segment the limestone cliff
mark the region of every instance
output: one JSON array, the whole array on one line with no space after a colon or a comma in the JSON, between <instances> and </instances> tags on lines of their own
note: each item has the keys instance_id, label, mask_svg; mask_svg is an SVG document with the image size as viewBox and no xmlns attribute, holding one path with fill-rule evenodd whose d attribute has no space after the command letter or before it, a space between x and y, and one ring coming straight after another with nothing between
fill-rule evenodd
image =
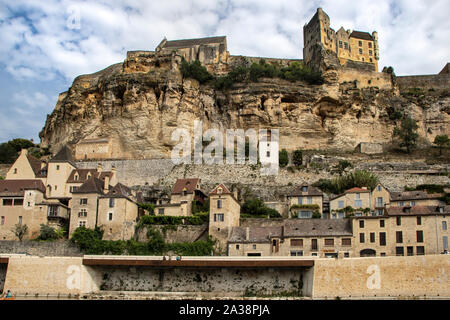
<instances>
[{"instance_id":1,"label":"limestone cliff","mask_svg":"<svg viewBox=\"0 0 450 320\"><path fill-rule=\"evenodd\" d=\"M424 96L421 101L402 96L389 74L353 69L343 69L324 53L319 54L318 60L325 78L324 85L311 85L301 82L291 82L279 79L266 79L253 83L237 83L229 90L219 91L208 85L201 85L194 79L183 79L180 69L182 58L175 52L130 52L123 63L115 64L97 73L77 77L68 91L61 94L53 111L40 134L42 147L49 146L52 152L57 152L64 144L75 145L83 140L104 138L110 139L112 148L109 158L168 158L174 144L171 140L172 131L176 128L186 128L192 131L194 120L202 120L204 129L212 127L224 129L233 128L276 128L280 130L280 148L293 149L353 149L361 142L390 143L395 121L390 119L392 112L400 110L410 114L418 121L421 143L430 143L437 134L450 134L449 124L450 99L447 95ZM221 65L222 70L231 69L231 61L229 66Z\"/></svg>"}]
</instances>

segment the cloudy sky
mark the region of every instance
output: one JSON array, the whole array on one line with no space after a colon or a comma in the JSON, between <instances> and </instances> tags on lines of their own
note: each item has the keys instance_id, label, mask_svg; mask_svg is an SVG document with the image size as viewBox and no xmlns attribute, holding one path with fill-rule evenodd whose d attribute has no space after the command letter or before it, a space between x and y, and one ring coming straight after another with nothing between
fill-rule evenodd
<instances>
[{"instance_id":1,"label":"cloudy sky","mask_svg":"<svg viewBox=\"0 0 450 320\"><path fill-rule=\"evenodd\" d=\"M267 57L302 58L303 39L302 28L314 14L318 6L322 7L330 17L332 26L336 31L342 26L346 29L366 31L378 31L381 58L378 67L393 66L397 75L437 74L450 59L449 33L450 29L450 0L318 0L314 1L298 0L141 0L100 0L94 1L44 0L0 0L0 142L19 137L32 139L39 143L38 133L44 125L46 117L54 108L58 94L68 89L76 76L96 72L110 65L124 60L127 50L154 50L164 36L170 40L211 36L226 35L230 54Z\"/></svg>"}]
</instances>

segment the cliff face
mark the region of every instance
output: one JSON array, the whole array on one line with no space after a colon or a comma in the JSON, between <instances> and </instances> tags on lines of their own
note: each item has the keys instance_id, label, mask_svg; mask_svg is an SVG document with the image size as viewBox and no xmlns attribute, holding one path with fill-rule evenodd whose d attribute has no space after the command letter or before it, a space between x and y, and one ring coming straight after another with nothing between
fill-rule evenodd
<instances>
[{"instance_id":1,"label":"cliff face","mask_svg":"<svg viewBox=\"0 0 450 320\"><path fill-rule=\"evenodd\" d=\"M361 142L390 143L392 132L396 124L388 115L397 110L411 114L419 123L419 132L422 143L430 143L437 134L450 134L449 124L450 98L444 95L425 96L420 99L402 97L387 74L344 70L336 65L334 60L324 54L320 63L326 80L324 84L312 86L302 82L293 83L279 79L264 79L255 83L237 83L228 91L218 91L208 85L201 85L194 79L183 79L180 71L181 57L175 53L138 52L129 55L123 63L116 64L94 74L77 77L68 91L61 94L53 112L47 119L45 126L40 134L42 147L49 146L52 152L57 152L64 144L75 145L84 139L105 138L112 140L112 158L167 158L175 143L171 139L172 131L177 128L187 128L192 132L194 120L202 120L204 130L213 127L225 130L229 128L257 129L276 128L280 130L280 148L293 149L326 149L330 148L353 149Z\"/></svg>"}]
</instances>

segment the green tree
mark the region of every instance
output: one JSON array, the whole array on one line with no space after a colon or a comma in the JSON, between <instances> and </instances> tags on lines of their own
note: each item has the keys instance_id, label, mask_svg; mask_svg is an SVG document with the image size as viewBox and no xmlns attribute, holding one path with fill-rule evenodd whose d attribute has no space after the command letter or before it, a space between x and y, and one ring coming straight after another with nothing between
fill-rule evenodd
<instances>
[{"instance_id":1,"label":"green tree","mask_svg":"<svg viewBox=\"0 0 450 320\"><path fill-rule=\"evenodd\" d=\"M436 144L439 148L440 153L438 154L442 155L442 149L450 146L450 140L448 136L449 135L437 135L434 140L434 144Z\"/></svg>"},{"instance_id":2,"label":"green tree","mask_svg":"<svg viewBox=\"0 0 450 320\"><path fill-rule=\"evenodd\" d=\"M20 240L18 241L22 241L24 236L28 233L28 226L25 224L18 223L18 225L17 223L11 231L15 234L14 235Z\"/></svg>"},{"instance_id":3,"label":"green tree","mask_svg":"<svg viewBox=\"0 0 450 320\"><path fill-rule=\"evenodd\" d=\"M289 157L288 152L284 149L282 149L279 153L279 166L282 167L286 167L288 165L289 161Z\"/></svg>"},{"instance_id":4,"label":"green tree","mask_svg":"<svg viewBox=\"0 0 450 320\"><path fill-rule=\"evenodd\" d=\"M302 150L298 149L294 151L292 157L293 158L292 161L294 166L298 167L302 165L303 157Z\"/></svg>"},{"instance_id":5,"label":"green tree","mask_svg":"<svg viewBox=\"0 0 450 320\"><path fill-rule=\"evenodd\" d=\"M193 61L195 62L190 63L183 59L181 67L181 72L184 78L191 78L196 79L200 83L202 84L214 79L214 76L208 72L206 68L202 66L199 60Z\"/></svg>"},{"instance_id":6,"label":"green tree","mask_svg":"<svg viewBox=\"0 0 450 320\"><path fill-rule=\"evenodd\" d=\"M22 150L23 149L27 149L35 146L35 145L32 141L25 139L19 138L15 138L17 139L10 140L8 143L18 152Z\"/></svg>"},{"instance_id":7,"label":"green tree","mask_svg":"<svg viewBox=\"0 0 450 320\"><path fill-rule=\"evenodd\" d=\"M1 144L0 145L0 163L3 163L8 164L12 163L16 160L17 156L17 153L15 149L8 143L3 143Z\"/></svg>"},{"instance_id":8,"label":"green tree","mask_svg":"<svg viewBox=\"0 0 450 320\"><path fill-rule=\"evenodd\" d=\"M40 234L38 238L40 240L55 240L59 238L60 238L60 236L56 230L52 227L51 227L47 224L41 224L40 227Z\"/></svg>"},{"instance_id":9,"label":"green tree","mask_svg":"<svg viewBox=\"0 0 450 320\"><path fill-rule=\"evenodd\" d=\"M335 167L335 168L340 176L344 173L347 168L353 168L353 166L349 161L345 160L340 160L338 164Z\"/></svg>"},{"instance_id":10,"label":"green tree","mask_svg":"<svg viewBox=\"0 0 450 320\"><path fill-rule=\"evenodd\" d=\"M269 216L270 218L274 218L281 217L281 216L277 210L267 207L265 203L260 199L256 198L252 198L247 200L246 200L242 206L241 209L242 214L246 215L255 216Z\"/></svg>"},{"instance_id":11,"label":"green tree","mask_svg":"<svg viewBox=\"0 0 450 320\"><path fill-rule=\"evenodd\" d=\"M401 121L400 127L395 128L393 133L393 137L398 137L400 140L400 147L405 147L407 152L410 153L417 143L418 135L417 131L418 127L417 122L409 116Z\"/></svg>"}]
</instances>

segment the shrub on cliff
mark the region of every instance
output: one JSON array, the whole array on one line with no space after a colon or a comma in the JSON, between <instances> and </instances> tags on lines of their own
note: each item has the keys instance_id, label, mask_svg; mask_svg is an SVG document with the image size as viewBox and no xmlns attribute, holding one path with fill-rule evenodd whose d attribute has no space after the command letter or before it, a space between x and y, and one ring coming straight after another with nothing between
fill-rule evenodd
<instances>
[{"instance_id":1,"label":"shrub on cliff","mask_svg":"<svg viewBox=\"0 0 450 320\"><path fill-rule=\"evenodd\" d=\"M450 146L450 140L448 136L449 135L439 135L435 137L434 142L438 147L440 152L440 155L442 155L442 149Z\"/></svg>"},{"instance_id":2,"label":"shrub on cliff","mask_svg":"<svg viewBox=\"0 0 450 320\"><path fill-rule=\"evenodd\" d=\"M356 170L356 171L349 173L346 175L337 177L333 179L321 179L317 182L312 185L317 187L321 190L326 193L336 194L340 194L349 189L356 187L366 187L371 190L375 188L379 181L378 177L374 174L368 171L362 170Z\"/></svg>"},{"instance_id":3,"label":"shrub on cliff","mask_svg":"<svg viewBox=\"0 0 450 320\"><path fill-rule=\"evenodd\" d=\"M265 203L260 199L254 198L245 201L241 208L241 212L243 217L254 217L256 218L261 217L265 217L269 216L271 218L277 218L281 217L281 216L277 210L267 207Z\"/></svg>"},{"instance_id":4,"label":"shrub on cliff","mask_svg":"<svg viewBox=\"0 0 450 320\"><path fill-rule=\"evenodd\" d=\"M282 149L279 153L279 166L282 167L286 167L288 165L289 161L289 157L288 152L284 149Z\"/></svg>"},{"instance_id":5,"label":"shrub on cliff","mask_svg":"<svg viewBox=\"0 0 450 320\"><path fill-rule=\"evenodd\" d=\"M183 59L181 67L181 72L184 78L191 78L195 79L200 83L202 84L207 82L211 80L213 80L214 76L208 72L206 68L205 67L201 65L200 61L197 60L191 63L190 63Z\"/></svg>"},{"instance_id":6,"label":"shrub on cliff","mask_svg":"<svg viewBox=\"0 0 450 320\"><path fill-rule=\"evenodd\" d=\"M302 150L298 149L294 151L292 157L292 161L294 166L299 167L303 164L303 157Z\"/></svg>"},{"instance_id":7,"label":"shrub on cliff","mask_svg":"<svg viewBox=\"0 0 450 320\"><path fill-rule=\"evenodd\" d=\"M417 132L418 126L416 121L409 116L402 120L400 127L395 128L393 134L393 138L398 137L400 141L399 143L400 147L405 147L407 152L410 153L417 143L417 140L419 136Z\"/></svg>"}]
</instances>

